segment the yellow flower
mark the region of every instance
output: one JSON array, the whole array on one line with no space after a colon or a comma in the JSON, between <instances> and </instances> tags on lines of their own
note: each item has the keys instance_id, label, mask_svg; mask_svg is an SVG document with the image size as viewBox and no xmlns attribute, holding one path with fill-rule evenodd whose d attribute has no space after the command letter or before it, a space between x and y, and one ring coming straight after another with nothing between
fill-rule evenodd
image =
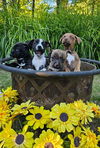
<instances>
[{"instance_id":1,"label":"yellow flower","mask_svg":"<svg viewBox=\"0 0 100 148\"><path fill-rule=\"evenodd\" d=\"M63 141L58 134L59 133L55 133L49 129L50 130L44 131L42 131L42 133L39 138L36 138L35 141L35 146L34 144L33 148L44 148L48 147L53 148L63 148L63 146L61 146L63 143Z\"/></svg>"},{"instance_id":2,"label":"yellow flower","mask_svg":"<svg viewBox=\"0 0 100 148\"><path fill-rule=\"evenodd\" d=\"M3 97L5 101L10 102L18 100L17 99L18 94L17 90L12 90L12 87L8 87L6 90L2 90L3 92Z\"/></svg>"},{"instance_id":3,"label":"yellow flower","mask_svg":"<svg viewBox=\"0 0 100 148\"><path fill-rule=\"evenodd\" d=\"M6 101L2 100L0 100L0 127L2 127L8 122L10 115L10 110L9 106Z\"/></svg>"},{"instance_id":4,"label":"yellow flower","mask_svg":"<svg viewBox=\"0 0 100 148\"><path fill-rule=\"evenodd\" d=\"M54 128L53 123L53 119L51 119L47 122L46 126L47 128L57 130L57 128Z\"/></svg>"},{"instance_id":5,"label":"yellow flower","mask_svg":"<svg viewBox=\"0 0 100 148\"><path fill-rule=\"evenodd\" d=\"M81 138L82 132L81 128L79 127L75 127L77 128L73 130L73 134L69 134L68 137L70 140L71 141L70 148L84 148L84 143L83 143Z\"/></svg>"},{"instance_id":6,"label":"yellow flower","mask_svg":"<svg viewBox=\"0 0 100 148\"><path fill-rule=\"evenodd\" d=\"M100 134L97 136L98 144L100 146ZM100 148L100 147L99 147Z\"/></svg>"},{"instance_id":7,"label":"yellow flower","mask_svg":"<svg viewBox=\"0 0 100 148\"><path fill-rule=\"evenodd\" d=\"M4 111L8 111L9 110L9 106L6 101L2 100L0 100L0 109Z\"/></svg>"},{"instance_id":8,"label":"yellow flower","mask_svg":"<svg viewBox=\"0 0 100 148\"><path fill-rule=\"evenodd\" d=\"M50 114L50 118L53 119L51 129L52 127L57 130L61 133L61 132L65 132L67 130L69 133L72 129L73 131L74 125L78 125L79 119L76 115L75 117L75 110L72 109L70 104L61 103L60 105L56 104L52 109L51 113Z\"/></svg>"},{"instance_id":9,"label":"yellow flower","mask_svg":"<svg viewBox=\"0 0 100 148\"><path fill-rule=\"evenodd\" d=\"M50 120L49 113L50 115L50 111L49 110L45 110L44 107L40 106L42 107L35 107L34 109L30 110L30 113L33 115L28 115L26 118L27 121L28 119L28 124L29 126L33 126L33 128L34 130L38 128L42 128L41 129L44 127L44 123L45 124Z\"/></svg>"},{"instance_id":10,"label":"yellow flower","mask_svg":"<svg viewBox=\"0 0 100 148\"><path fill-rule=\"evenodd\" d=\"M33 133L31 132L27 132L27 126L28 128L27 124L23 129L23 131L22 132L17 134L18 133L14 132L16 133L8 138L6 138L4 146L8 148L32 148L34 141L33 137Z\"/></svg>"},{"instance_id":11,"label":"yellow flower","mask_svg":"<svg viewBox=\"0 0 100 148\"><path fill-rule=\"evenodd\" d=\"M76 100L73 104L72 102L73 109L76 110L76 116L78 116L79 117L82 124L87 124L88 122L92 122L92 118L94 118L94 115L92 110L90 106L87 105L81 100L77 101Z\"/></svg>"},{"instance_id":12,"label":"yellow flower","mask_svg":"<svg viewBox=\"0 0 100 148\"><path fill-rule=\"evenodd\" d=\"M83 133L81 137L82 137L82 141L85 143L84 148L100 148L96 145L98 144L98 139L95 134L96 133L94 133L88 128L86 129L85 127Z\"/></svg>"},{"instance_id":13,"label":"yellow flower","mask_svg":"<svg viewBox=\"0 0 100 148\"><path fill-rule=\"evenodd\" d=\"M10 121L9 123L4 126L6 127L2 129L4 130L0 132L0 148L5 145L5 141L10 137L15 135L17 133L10 127L12 126L12 122Z\"/></svg>"},{"instance_id":14,"label":"yellow flower","mask_svg":"<svg viewBox=\"0 0 100 148\"><path fill-rule=\"evenodd\" d=\"M95 113L95 117L96 117L100 118L100 106L95 104L96 103L90 102L88 102L87 105L91 107L92 111Z\"/></svg>"},{"instance_id":15,"label":"yellow flower","mask_svg":"<svg viewBox=\"0 0 100 148\"><path fill-rule=\"evenodd\" d=\"M100 132L100 127L98 127L98 131Z\"/></svg>"},{"instance_id":16,"label":"yellow flower","mask_svg":"<svg viewBox=\"0 0 100 148\"><path fill-rule=\"evenodd\" d=\"M15 106L11 109L12 111L12 117L14 117L20 114L28 115L26 114L28 114L30 109L34 108L34 102L30 102L30 100L24 103L21 103L19 106L18 104L14 105Z\"/></svg>"}]
</instances>

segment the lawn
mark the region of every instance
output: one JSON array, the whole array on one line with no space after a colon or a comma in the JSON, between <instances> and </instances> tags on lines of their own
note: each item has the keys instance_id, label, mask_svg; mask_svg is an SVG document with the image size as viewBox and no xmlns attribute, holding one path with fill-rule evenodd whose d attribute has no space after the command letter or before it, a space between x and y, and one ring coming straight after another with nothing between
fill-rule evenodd
<instances>
[{"instance_id":1,"label":"lawn","mask_svg":"<svg viewBox=\"0 0 100 148\"><path fill-rule=\"evenodd\" d=\"M99 101L100 103L100 75L95 75L97 76L94 76L93 86L92 95L91 99L94 101L94 100L100 104ZM0 91L3 87L5 90L7 86L11 86L11 78L10 73L2 70L0 70Z\"/></svg>"}]
</instances>

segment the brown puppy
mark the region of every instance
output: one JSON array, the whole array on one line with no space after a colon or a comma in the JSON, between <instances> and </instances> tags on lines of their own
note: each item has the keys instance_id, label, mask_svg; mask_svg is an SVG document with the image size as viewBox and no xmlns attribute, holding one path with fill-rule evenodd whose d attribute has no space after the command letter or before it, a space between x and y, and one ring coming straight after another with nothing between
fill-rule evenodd
<instances>
[{"instance_id":1,"label":"brown puppy","mask_svg":"<svg viewBox=\"0 0 100 148\"><path fill-rule=\"evenodd\" d=\"M74 34L70 33L65 33L61 38L60 40L63 45L64 45L66 51L67 59L66 57L67 66L67 70L70 71L80 71L80 63L81 65L80 59L77 53L77 52L74 51L74 48L76 41L79 45L82 41L82 40Z\"/></svg>"},{"instance_id":2,"label":"brown puppy","mask_svg":"<svg viewBox=\"0 0 100 148\"><path fill-rule=\"evenodd\" d=\"M54 50L53 50L51 54L50 63L48 69L48 70L53 71L66 71L66 51L60 50L61 49L56 49Z\"/></svg>"}]
</instances>

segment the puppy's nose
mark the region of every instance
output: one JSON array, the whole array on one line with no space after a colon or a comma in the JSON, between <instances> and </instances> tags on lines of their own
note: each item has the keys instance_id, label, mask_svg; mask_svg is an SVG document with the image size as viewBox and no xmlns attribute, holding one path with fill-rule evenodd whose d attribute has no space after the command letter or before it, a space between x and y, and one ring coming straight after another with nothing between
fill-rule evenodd
<instances>
[{"instance_id":1,"label":"puppy's nose","mask_svg":"<svg viewBox=\"0 0 100 148\"><path fill-rule=\"evenodd\" d=\"M60 66L58 62L54 63L54 68L60 68Z\"/></svg>"},{"instance_id":2,"label":"puppy's nose","mask_svg":"<svg viewBox=\"0 0 100 148\"><path fill-rule=\"evenodd\" d=\"M40 46L38 46L38 50L41 50L43 48Z\"/></svg>"},{"instance_id":3,"label":"puppy's nose","mask_svg":"<svg viewBox=\"0 0 100 148\"><path fill-rule=\"evenodd\" d=\"M62 44L65 46L70 46L71 45L69 41L67 41Z\"/></svg>"}]
</instances>

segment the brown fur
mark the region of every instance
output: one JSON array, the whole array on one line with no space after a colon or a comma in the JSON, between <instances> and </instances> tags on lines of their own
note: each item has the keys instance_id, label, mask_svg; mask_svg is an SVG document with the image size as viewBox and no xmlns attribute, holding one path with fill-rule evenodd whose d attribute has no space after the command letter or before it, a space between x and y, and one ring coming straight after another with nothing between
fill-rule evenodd
<instances>
[{"instance_id":1,"label":"brown fur","mask_svg":"<svg viewBox=\"0 0 100 148\"><path fill-rule=\"evenodd\" d=\"M54 50L53 50L51 54L50 63L48 69L48 70L55 71L66 71L66 51L60 50L61 49L56 49ZM56 67L57 63L59 65L57 69ZM56 65L55 66L55 64L56 64Z\"/></svg>"},{"instance_id":2,"label":"brown fur","mask_svg":"<svg viewBox=\"0 0 100 148\"><path fill-rule=\"evenodd\" d=\"M64 46L65 51L66 51L67 56L68 58L68 53L73 56L74 56L75 60L70 63L72 64L68 64L68 61L66 61L67 63L67 71L80 71L80 63L81 65L80 59L77 53L77 52L74 51L74 49L75 43L76 43L80 44L82 41L79 37L74 34L70 33L66 33L61 37L60 41Z\"/></svg>"},{"instance_id":3,"label":"brown fur","mask_svg":"<svg viewBox=\"0 0 100 148\"><path fill-rule=\"evenodd\" d=\"M46 143L44 148L54 148L53 144L48 142L49 143Z\"/></svg>"}]
</instances>

